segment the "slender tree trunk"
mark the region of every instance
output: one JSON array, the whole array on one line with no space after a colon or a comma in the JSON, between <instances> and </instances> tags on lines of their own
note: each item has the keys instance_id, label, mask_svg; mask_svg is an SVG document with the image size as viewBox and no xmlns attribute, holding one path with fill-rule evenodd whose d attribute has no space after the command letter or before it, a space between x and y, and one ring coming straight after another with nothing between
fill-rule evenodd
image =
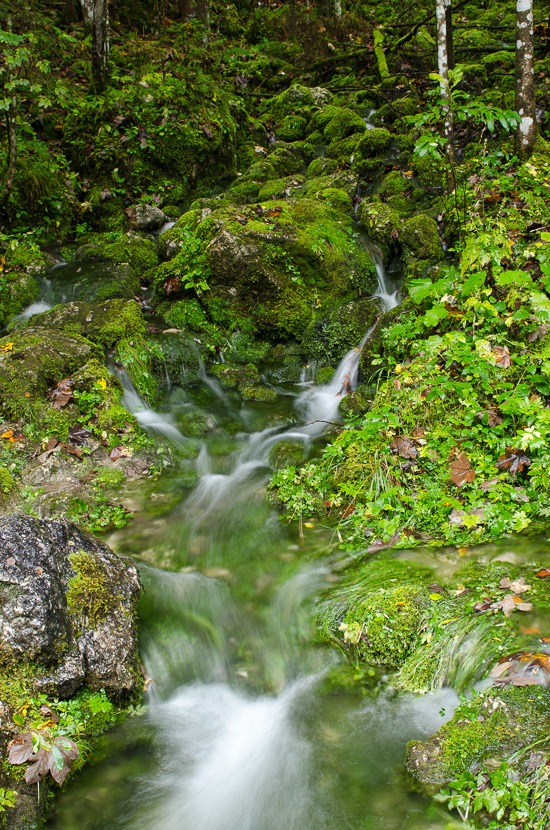
<instances>
[{"instance_id":1,"label":"slender tree trunk","mask_svg":"<svg viewBox=\"0 0 550 830\"><path fill-rule=\"evenodd\" d=\"M342 9L342 0L334 0L334 15L339 21L342 17L343 10Z\"/></svg>"},{"instance_id":2,"label":"slender tree trunk","mask_svg":"<svg viewBox=\"0 0 550 830\"><path fill-rule=\"evenodd\" d=\"M109 1L110 0L94 0L93 9L92 50L92 79L93 85L97 92L101 92L104 88L107 80L108 72L108 60L110 48Z\"/></svg>"},{"instance_id":3,"label":"slender tree trunk","mask_svg":"<svg viewBox=\"0 0 550 830\"><path fill-rule=\"evenodd\" d=\"M94 0L80 0L80 5L82 16L84 26L87 31L91 31L93 27L94 11Z\"/></svg>"},{"instance_id":4,"label":"slender tree trunk","mask_svg":"<svg viewBox=\"0 0 550 830\"><path fill-rule=\"evenodd\" d=\"M516 7L516 53L515 76L515 108L521 118L521 122L516 132L516 150L519 156L529 156L533 151L537 135L535 118L534 81L533 30L533 0L517 0Z\"/></svg>"},{"instance_id":5,"label":"slender tree trunk","mask_svg":"<svg viewBox=\"0 0 550 830\"><path fill-rule=\"evenodd\" d=\"M210 0L197 0L196 5L196 12L198 17L203 23L205 28L204 41L204 45L208 47L210 36Z\"/></svg>"},{"instance_id":6,"label":"slender tree trunk","mask_svg":"<svg viewBox=\"0 0 550 830\"><path fill-rule=\"evenodd\" d=\"M443 102L444 118L444 132L447 163L447 188L450 193L453 188L453 178L455 162L454 148L453 119L450 90L449 86L447 40L446 11L446 0L436 0L437 45L438 49L438 73L441 77L440 86L441 97Z\"/></svg>"},{"instance_id":7,"label":"slender tree trunk","mask_svg":"<svg viewBox=\"0 0 550 830\"><path fill-rule=\"evenodd\" d=\"M17 96L14 90L12 92L9 107L5 112L5 120L7 131L7 153L6 166L0 178L0 200L9 197L13 184L17 162L17 134L16 130L17 110ZM10 15L7 21L8 32L12 33L12 19ZM13 83L15 79L11 70L9 76L9 81Z\"/></svg>"},{"instance_id":8,"label":"slender tree trunk","mask_svg":"<svg viewBox=\"0 0 550 830\"><path fill-rule=\"evenodd\" d=\"M289 0L289 26L290 34L294 36L296 29L296 0Z\"/></svg>"},{"instance_id":9,"label":"slender tree trunk","mask_svg":"<svg viewBox=\"0 0 550 830\"><path fill-rule=\"evenodd\" d=\"M445 0L445 19L446 31L447 53L448 70L454 69L454 52L453 39L452 16L452 0Z\"/></svg>"},{"instance_id":10,"label":"slender tree trunk","mask_svg":"<svg viewBox=\"0 0 550 830\"><path fill-rule=\"evenodd\" d=\"M190 0L179 0L179 10L181 19L184 21L188 20L191 16L191 4Z\"/></svg>"}]
</instances>

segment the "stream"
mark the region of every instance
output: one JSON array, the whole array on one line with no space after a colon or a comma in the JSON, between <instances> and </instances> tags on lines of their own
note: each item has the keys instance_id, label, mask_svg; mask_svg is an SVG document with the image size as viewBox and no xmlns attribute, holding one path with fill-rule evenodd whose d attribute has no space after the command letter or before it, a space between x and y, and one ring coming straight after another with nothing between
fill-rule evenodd
<instances>
[{"instance_id":1,"label":"stream","mask_svg":"<svg viewBox=\"0 0 550 830\"><path fill-rule=\"evenodd\" d=\"M158 413L143 404L124 369L114 366L125 390L123 403L158 439L184 446L188 440L178 421L182 409L200 407L215 424L194 462L195 487L181 481L178 470L167 471L158 481L141 483L141 506L130 525L105 539L119 554L133 557L139 566L145 591L140 605L142 659L148 679L149 706L102 738L91 762L56 799L56 810L46 826L54 830L363 830L444 830L449 817L403 786L401 773L406 741L433 733L451 716L459 698L450 688L420 698L392 696L390 689L377 696L362 696L356 684L334 691L328 679L338 665L338 654L315 637L313 618L315 601L338 576L334 566L342 556L332 530L315 521L288 525L265 503L270 451L281 441L297 443L307 455L322 441L328 423L338 419L338 402L356 385L360 350L370 333L343 357L330 384L316 387L311 381L278 389L278 400L268 403L243 403L225 392L204 370L196 399L175 387ZM19 317L24 320L53 303L73 298L64 281L54 282L65 266L59 265L44 286L44 297ZM398 304L397 286L388 282L380 262L375 261L379 283L378 295L388 309ZM230 421L236 427L230 432L220 428Z\"/></svg>"}]
</instances>

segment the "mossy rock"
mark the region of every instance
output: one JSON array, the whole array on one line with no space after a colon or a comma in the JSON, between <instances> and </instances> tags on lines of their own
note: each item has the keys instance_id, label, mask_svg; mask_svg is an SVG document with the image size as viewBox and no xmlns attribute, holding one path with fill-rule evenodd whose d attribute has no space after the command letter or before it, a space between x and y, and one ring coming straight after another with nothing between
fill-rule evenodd
<instances>
[{"instance_id":1,"label":"mossy rock","mask_svg":"<svg viewBox=\"0 0 550 830\"><path fill-rule=\"evenodd\" d=\"M373 393L367 385L362 385L344 397L339 404L339 411L344 416L353 416L363 414L372 408L373 400Z\"/></svg>"},{"instance_id":2,"label":"mossy rock","mask_svg":"<svg viewBox=\"0 0 550 830\"><path fill-rule=\"evenodd\" d=\"M276 136L284 141L292 142L305 138L307 131L307 119L298 115L287 115L282 121L277 124L276 131Z\"/></svg>"},{"instance_id":3,"label":"mossy rock","mask_svg":"<svg viewBox=\"0 0 550 830\"><path fill-rule=\"evenodd\" d=\"M294 176L289 176L271 181L267 182L259 191L258 198L260 202L272 199L291 198L296 195L296 191L302 189L306 180L303 175L297 174Z\"/></svg>"},{"instance_id":4,"label":"mossy rock","mask_svg":"<svg viewBox=\"0 0 550 830\"><path fill-rule=\"evenodd\" d=\"M389 258L390 252L396 248L396 241L399 237L400 229L400 222L398 214L388 205L375 196L370 199L365 199L360 205L358 213L360 225L366 230L369 236L380 248L386 260Z\"/></svg>"},{"instance_id":5,"label":"mossy rock","mask_svg":"<svg viewBox=\"0 0 550 830\"><path fill-rule=\"evenodd\" d=\"M274 170L274 175L268 178L282 177L296 174L303 171L310 159L305 158L302 149L292 144L284 144L277 142L268 157L268 161L270 168ZM257 178L250 170L246 173L248 177Z\"/></svg>"},{"instance_id":6,"label":"mossy rock","mask_svg":"<svg viewBox=\"0 0 550 830\"><path fill-rule=\"evenodd\" d=\"M415 115L418 109L418 99L414 96L408 96L383 105L378 109L373 117L373 122L377 125L392 125L407 116Z\"/></svg>"},{"instance_id":7,"label":"mossy rock","mask_svg":"<svg viewBox=\"0 0 550 830\"><path fill-rule=\"evenodd\" d=\"M322 156L314 159L307 168L306 174L308 179L312 179L330 175L336 172L337 167L337 163L334 159L330 159Z\"/></svg>"},{"instance_id":8,"label":"mossy rock","mask_svg":"<svg viewBox=\"0 0 550 830\"><path fill-rule=\"evenodd\" d=\"M128 262L118 263L103 261L82 260L65 263L62 267L55 269L52 273L51 278L52 286L57 296L61 295L63 302L69 301L98 302L114 298L129 300L140 293L140 284L138 276L132 267Z\"/></svg>"},{"instance_id":9,"label":"mossy rock","mask_svg":"<svg viewBox=\"0 0 550 830\"><path fill-rule=\"evenodd\" d=\"M8 323L12 318L20 313L30 305L38 300L40 293L40 284L37 278L31 274L14 271L9 271L4 275L4 284L0 293L0 327L5 328Z\"/></svg>"},{"instance_id":10,"label":"mossy rock","mask_svg":"<svg viewBox=\"0 0 550 830\"><path fill-rule=\"evenodd\" d=\"M291 465L300 465L306 458L307 454L303 442L281 441L272 448L269 454L268 460L271 467L276 470L282 469Z\"/></svg>"},{"instance_id":11,"label":"mossy rock","mask_svg":"<svg viewBox=\"0 0 550 830\"><path fill-rule=\"evenodd\" d=\"M346 649L357 658L369 663L396 668L404 661L415 639L421 620L422 597L419 586L406 584L387 587L382 587L365 593L360 600L353 600L348 603L342 602L334 604L326 603L318 616L319 631L328 638L337 638Z\"/></svg>"},{"instance_id":12,"label":"mossy rock","mask_svg":"<svg viewBox=\"0 0 550 830\"><path fill-rule=\"evenodd\" d=\"M176 384L187 390L197 385L199 381L200 361L196 343L189 337L183 334L159 334L149 336L148 340L159 348L153 352L151 360L151 372L157 383L160 398L168 391L168 383L172 385Z\"/></svg>"},{"instance_id":13,"label":"mossy rock","mask_svg":"<svg viewBox=\"0 0 550 830\"><path fill-rule=\"evenodd\" d=\"M333 173L307 180L303 188L305 195L309 198L322 198L322 193L328 190L336 190L344 191L348 198L348 202L343 209L347 212L350 208L349 200L353 198L357 191L358 183L358 177L352 170L341 170Z\"/></svg>"},{"instance_id":14,"label":"mossy rock","mask_svg":"<svg viewBox=\"0 0 550 830\"><path fill-rule=\"evenodd\" d=\"M102 354L98 347L82 337L35 326L18 330L0 340L0 351L9 343L13 343L11 350L0 353L0 401L4 418L18 418L29 413L29 405L39 401L44 401L48 390L52 385L65 378L69 377L92 358L101 358Z\"/></svg>"},{"instance_id":15,"label":"mossy rock","mask_svg":"<svg viewBox=\"0 0 550 830\"><path fill-rule=\"evenodd\" d=\"M376 128L365 131L359 141L356 148L356 154L363 159L371 159L388 152L390 149L394 140L392 135L388 130L381 128Z\"/></svg>"},{"instance_id":16,"label":"mossy rock","mask_svg":"<svg viewBox=\"0 0 550 830\"><path fill-rule=\"evenodd\" d=\"M260 374L257 368L253 364L239 365L224 363L226 364L214 364L209 368L210 373L216 376L224 388L237 388L240 390L253 387L260 381Z\"/></svg>"},{"instance_id":17,"label":"mossy rock","mask_svg":"<svg viewBox=\"0 0 550 830\"><path fill-rule=\"evenodd\" d=\"M152 240L131 231L121 236L116 242L103 242L99 241L81 246L76 252L75 260L89 260L110 261L118 264L129 263L138 277L142 275L158 264L158 255L156 245Z\"/></svg>"},{"instance_id":18,"label":"mossy rock","mask_svg":"<svg viewBox=\"0 0 550 830\"><path fill-rule=\"evenodd\" d=\"M277 396L276 391L264 386L255 385L253 386L242 386L240 390L242 396L244 400L268 402L276 400Z\"/></svg>"},{"instance_id":19,"label":"mossy rock","mask_svg":"<svg viewBox=\"0 0 550 830\"><path fill-rule=\"evenodd\" d=\"M405 221L401 226L399 232L399 241L407 256L433 263L443 260L445 255L440 240L435 219L425 214L419 214Z\"/></svg>"},{"instance_id":20,"label":"mossy rock","mask_svg":"<svg viewBox=\"0 0 550 830\"><path fill-rule=\"evenodd\" d=\"M307 87L295 84L270 101L267 109L272 113L275 118L282 119L287 116L292 116L298 111L304 108L309 108L315 105L315 99L312 91Z\"/></svg>"},{"instance_id":21,"label":"mossy rock","mask_svg":"<svg viewBox=\"0 0 550 830\"><path fill-rule=\"evenodd\" d=\"M326 385L330 384L333 379L335 375L335 368L332 366L325 366L316 369L315 376L315 381L318 386Z\"/></svg>"},{"instance_id":22,"label":"mossy rock","mask_svg":"<svg viewBox=\"0 0 550 830\"><path fill-rule=\"evenodd\" d=\"M503 688L493 688L462 703L456 710L452 719L435 734L425 741L411 741L407 746L406 765L408 770L425 790L432 791L454 779L477 762L496 757L505 757L530 744L547 738L550 727L550 695L547 690L539 686L519 687L509 685Z\"/></svg>"},{"instance_id":23,"label":"mossy rock","mask_svg":"<svg viewBox=\"0 0 550 830\"><path fill-rule=\"evenodd\" d=\"M264 334L272 338L302 335L316 309L322 314L341 300L350 287L350 281L371 268L372 263L363 246L353 237L351 219L320 201L289 199L281 203L281 213L276 219L259 216L252 211L245 213L246 223L242 222L243 208L223 208L209 215L196 229L195 235L205 250L210 290L203 295L202 305L215 312L221 303L235 321L246 319L251 321L260 336Z\"/></svg>"},{"instance_id":24,"label":"mossy rock","mask_svg":"<svg viewBox=\"0 0 550 830\"><path fill-rule=\"evenodd\" d=\"M330 143L326 152L327 157L338 160L339 164L347 164L354 160L357 153L359 139L358 134L354 134L342 139L337 139Z\"/></svg>"},{"instance_id":25,"label":"mossy rock","mask_svg":"<svg viewBox=\"0 0 550 830\"><path fill-rule=\"evenodd\" d=\"M140 336L145 333L146 328L140 306L133 300L128 301L117 299L112 299L102 303L72 302L57 306L33 318L33 324L51 330L84 336L95 343L105 347L113 347L120 339Z\"/></svg>"},{"instance_id":26,"label":"mossy rock","mask_svg":"<svg viewBox=\"0 0 550 830\"><path fill-rule=\"evenodd\" d=\"M319 200L327 204L333 209L344 212L351 212L353 207L350 196L345 191L338 188L329 187L321 190L317 195Z\"/></svg>"},{"instance_id":27,"label":"mossy rock","mask_svg":"<svg viewBox=\"0 0 550 830\"><path fill-rule=\"evenodd\" d=\"M442 193L445 188L445 166L444 162L436 159L431 159L426 156L420 157L415 154L411 160L411 166L417 180L428 193Z\"/></svg>"},{"instance_id":28,"label":"mossy rock","mask_svg":"<svg viewBox=\"0 0 550 830\"><path fill-rule=\"evenodd\" d=\"M365 132L366 128L364 120L352 110L348 108L343 108L338 111L325 126L324 131L324 137L328 142L343 139L354 134Z\"/></svg>"},{"instance_id":29,"label":"mossy rock","mask_svg":"<svg viewBox=\"0 0 550 830\"><path fill-rule=\"evenodd\" d=\"M23 271L28 274L37 277L45 275L50 263L46 255L42 252L37 244L18 239L12 239L8 245L4 255L5 261L5 270L8 271L12 269L18 271Z\"/></svg>"},{"instance_id":30,"label":"mossy rock","mask_svg":"<svg viewBox=\"0 0 550 830\"><path fill-rule=\"evenodd\" d=\"M331 363L337 362L351 349L358 346L367 332L383 313L383 307L378 299L364 299L339 306L324 317L311 323L305 333L301 344L303 351L307 354L309 359Z\"/></svg>"},{"instance_id":31,"label":"mossy rock","mask_svg":"<svg viewBox=\"0 0 550 830\"><path fill-rule=\"evenodd\" d=\"M180 411L177 415L177 422L180 430L186 437L197 438L205 436L211 429L213 424L209 417L203 412L196 409Z\"/></svg>"}]
</instances>

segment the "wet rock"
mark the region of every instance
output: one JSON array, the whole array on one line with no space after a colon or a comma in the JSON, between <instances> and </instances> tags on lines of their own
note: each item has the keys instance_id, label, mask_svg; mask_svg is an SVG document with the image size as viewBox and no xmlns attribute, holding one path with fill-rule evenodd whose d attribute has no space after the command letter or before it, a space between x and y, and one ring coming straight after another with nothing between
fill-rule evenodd
<instances>
[{"instance_id":1,"label":"wet rock","mask_svg":"<svg viewBox=\"0 0 550 830\"><path fill-rule=\"evenodd\" d=\"M129 264L138 276L142 276L158 265L157 247L152 240L131 231L123 235L115 242L109 242L100 241L86 244L77 249L75 256L76 260L87 260L110 261L120 265Z\"/></svg>"},{"instance_id":2,"label":"wet rock","mask_svg":"<svg viewBox=\"0 0 550 830\"><path fill-rule=\"evenodd\" d=\"M260 209L238 207L220 208L194 227L193 233L203 244L207 259L209 290L202 299L203 305L215 314L221 303L229 307L232 319L251 318L258 332L273 337L301 336L316 309L321 314L335 306L347 292L356 274L370 271L371 261L363 246L351 236L351 220L343 213L313 199L289 199L281 203L281 210L272 215ZM169 232L172 241L188 233L189 225L184 216ZM162 285L156 288L160 295Z\"/></svg>"},{"instance_id":3,"label":"wet rock","mask_svg":"<svg viewBox=\"0 0 550 830\"><path fill-rule=\"evenodd\" d=\"M378 320L384 312L384 308L379 298L365 299L339 306L324 317L311 323L305 333L302 342L302 349L310 359L331 363L338 361L353 347L357 347L367 332Z\"/></svg>"},{"instance_id":4,"label":"wet rock","mask_svg":"<svg viewBox=\"0 0 550 830\"><path fill-rule=\"evenodd\" d=\"M133 300L111 299L101 303L71 302L59 305L33 318L33 324L57 332L63 332L80 335L105 347L112 347L121 339L139 336L145 334L145 324L139 304Z\"/></svg>"},{"instance_id":5,"label":"wet rock","mask_svg":"<svg viewBox=\"0 0 550 830\"><path fill-rule=\"evenodd\" d=\"M48 521L15 514L0 519L0 660L11 664L32 661L43 667L36 681L37 686L63 697L71 696L84 682L92 689L104 689L109 696L118 701L127 701L136 695L140 686L139 680L135 610L140 591L139 575L134 565L118 557L104 544L69 522L60 520Z\"/></svg>"},{"instance_id":6,"label":"wet rock","mask_svg":"<svg viewBox=\"0 0 550 830\"><path fill-rule=\"evenodd\" d=\"M260 375L257 369L253 364L241 365L234 365L226 363L227 364L215 364L209 368L210 373L215 375L225 388L236 388L240 389L254 386L260 379Z\"/></svg>"},{"instance_id":7,"label":"wet rock","mask_svg":"<svg viewBox=\"0 0 550 830\"><path fill-rule=\"evenodd\" d=\"M10 319L21 312L31 304L37 301L40 293L40 284L37 278L31 274L18 271L8 271L2 274L3 280L2 290L0 293L0 326L5 327Z\"/></svg>"},{"instance_id":8,"label":"wet rock","mask_svg":"<svg viewBox=\"0 0 550 830\"><path fill-rule=\"evenodd\" d=\"M102 255L103 249L99 246L87 245L78 250L83 254L87 254L90 259L82 259L66 263L53 271L51 277L52 287L56 295L62 302L73 301L81 301L86 302L103 301L114 298L130 299L140 292L140 284L138 276L128 259L118 262L107 261ZM93 256L96 250L97 257Z\"/></svg>"},{"instance_id":9,"label":"wet rock","mask_svg":"<svg viewBox=\"0 0 550 830\"><path fill-rule=\"evenodd\" d=\"M26 413L29 406L33 401L45 399L48 388L58 381L68 377L92 358L102 356L98 347L82 337L54 331L37 326L33 326L19 330L0 340L0 406L4 418L9 417L17 418Z\"/></svg>"},{"instance_id":10,"label":"wet rock","mask_svg":"<svg viewBox=\"0 0 550 830\"><path fill-rule=\"evenodd\" d=\"M139 204L134 208L135 214L135 222L138 230L156 230L169 220L167 215L155 205Z\"/></svg>"},{"instance_id":11,"label":"wet rock","mask_svg":"<svg viewBox=\"0 0 550 830\"><path fill-rule=\"evenodd\" d=\"M491 689L464 702L458 707L452 719L435 734L424 741L412 741L407 746L406 765L408 770L424 790L432 792L456 777L476 763L490 757L506 757L519 748L547 737L549 724L550 698L548 691L537 686L523 687L510 686L503 688Z\"/></svg>"}]
</instances>

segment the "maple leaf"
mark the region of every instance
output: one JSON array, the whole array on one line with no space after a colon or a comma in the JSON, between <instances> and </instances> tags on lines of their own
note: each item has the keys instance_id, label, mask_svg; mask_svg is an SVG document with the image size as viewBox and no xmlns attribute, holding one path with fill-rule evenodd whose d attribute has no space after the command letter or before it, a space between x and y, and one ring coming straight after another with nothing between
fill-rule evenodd
<instances>
[{"instance_id":1,"label":"maple leaf","mask_svg":"<svg viewBox=\"0 0 550 830\"><path fill-rule=\"evenodd\" d=\"M467 483L472 482L475 477L475 471L471 468L471 463L465 453L462 453L451 463L450 468L452 481L456 486L460 487Z\"/></svg>"},{"instance_id":2,"label":"maple leaf","mask_svg":"<svg viewBox=\"0 0 550 830\"><path fill-rule=\"evenodd\" d=\"M517 610L522 611L528 611L532 610L532 603L524 602L519 596L512 594L508 594L503 599L491 604L490 608L497 610L502 610L506 618L509 617L513 611Z\"/></svg>"}]
</instances>

